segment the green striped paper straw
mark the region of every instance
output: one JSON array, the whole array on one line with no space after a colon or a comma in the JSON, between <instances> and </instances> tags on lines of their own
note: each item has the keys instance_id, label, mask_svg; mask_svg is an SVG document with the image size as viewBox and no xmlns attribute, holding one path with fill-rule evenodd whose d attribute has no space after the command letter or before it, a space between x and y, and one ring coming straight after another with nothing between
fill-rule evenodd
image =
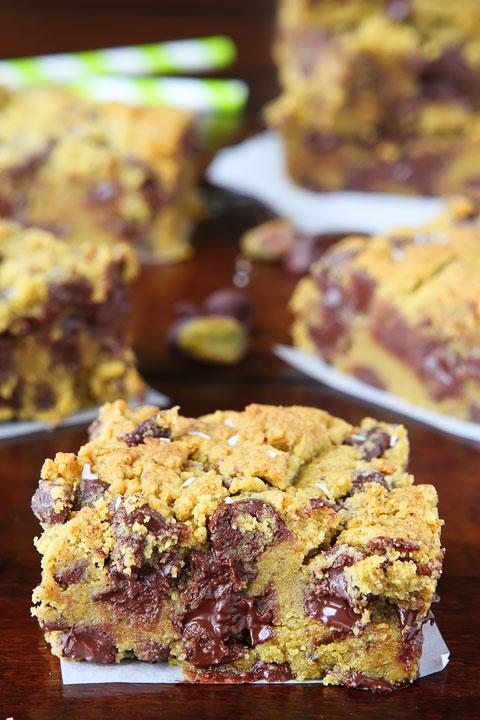
<instances>
[{"instance_id":1,"label":"green striped paper straw","mask_svg":"<svg viewBox=\"0 0 480 720\"><path fill-rule=\"evenodd\" d=\"M79 94L100 102L117 101L133 105L169 105L202 113L239 113L244 109L248 96L248 87L243 81L231 79L208 79L171 77L153 78L149 77L135 78L120 76L110 76L92 75L80 79L74 83L68 83L65 87Z\"/></svg>"},{"instance_id":2,"label":"green striped paper straw","mask_svg":"<svg viewBox=\"0 0 480 720\"><path fill-rule=\"evenodd\" d=\"M137 75L210 71L224 68L231 64L236 56L236 47L232 40L225 36L214 36L205 38L180 40L150 44L103 49L82 52L37 56L0 61L0 82L10 86L51 82L69 83L89 73L102 74L118 74Z\"/></svg>"}]
</instances>

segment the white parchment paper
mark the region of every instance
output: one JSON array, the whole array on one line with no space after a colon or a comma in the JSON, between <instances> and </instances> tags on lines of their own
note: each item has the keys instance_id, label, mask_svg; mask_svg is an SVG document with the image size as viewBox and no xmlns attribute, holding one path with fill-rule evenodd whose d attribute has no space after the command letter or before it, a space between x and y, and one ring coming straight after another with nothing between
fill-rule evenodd
<instances>
[{"instance_id":1,"label":"white parchment paper","mask_svg":"<svg viewBox=\"0 0 480 720\"><path fill-rule=\"evenodd\" d=\"M22 421L0 422L0 440L23 436L46 431L52 431L59 427L71 427L88 423L94 420L97 416L100 406L74 413L56 425L44 422L30 421ZM144 404L157 406L161 408L168 407L171 403L170 398L163 394L149 387L146 393L143 397L134 397L129 399L129 403L131 407L137 407Z\"/></svg>"},{"instance_id":2,"label":"white parchment paper","mask_svg":"<svg viewBox=\"0 0 480 720\"><path fill-rule=\"evenodd\" d=\"M123 663L107 665L84 662L77 662L61 659L60 663L63 685L119 683L154 684L171 684L177 682L185 682L185 678L178 667L170 666L166 663L151 664L138 661L124 661ZM423 677L443 670L449 662L450 653L436 624L426 623L423 627L424 642L419 671L419 676ZM309 683L319 683L322 681L309 681ZM297 681L287 681L292 684ZM258 681L264 683L267 681Z\"/></svg>"},{"instance_id":3,"label":"white parchment paper","mask_svg":"<svg viewBox=\"0 0 480 720\"><path fill-rule=\"evenodd\" d=\"M480 442L480 423L465 421L443 414L417 406L389 392L376 388L350 376L344 374L325 362L318 356L311 355L297 348L281 345L277 345L273 348L276 355L298 370L332 388L400 414L404 415L453 435L466 439Z\"/></svg>"},{"instance_id":4,"label":"white parchment paper","mask_svg":"<svg viewBox=\"0 0 480 720\"><path fill-rule=\"evenodd\" d=\"M280 216L289 218L300 232L310 234L359 231L370 234L387 231L398 225L416 225L428 222L440 211L441 203L440 199L387 194L350 191L346 192L320 193L307 190L295 185L286 173L284 152L282 139L276 132L268 131L257 135L239 144L219 151L207 171L207 178L214 184L252 197L262 202Z\"/></svg>"}]
</instances>

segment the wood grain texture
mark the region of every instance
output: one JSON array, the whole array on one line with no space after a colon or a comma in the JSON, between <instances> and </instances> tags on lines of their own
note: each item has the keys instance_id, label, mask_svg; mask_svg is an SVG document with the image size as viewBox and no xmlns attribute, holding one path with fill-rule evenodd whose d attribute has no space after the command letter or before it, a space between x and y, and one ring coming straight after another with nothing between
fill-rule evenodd
<instances>
[{"instance_id":1,"label":"wood grain texture","mask_svg":"<svg viewBox=\"0 0 480 720\"><path fill-rule=\"evenodd\" d=\"M85 430L62 430L0 445L1 500L0 509L0 718L47 720L98 718L116 720L128 718L309 718L334 720L351 717L359 720L377 718L472 719L480 717L480 674L478 618L480 525L480 449L406 420L412 444L411 469L418 483L434 483L439 491L441 513L446 522L443 538L447 551L436 616L453 656L448 669L387 697L346 689L303 685L247 686L96 686L62 687L58 661L51 656L35 621L29 617L30 592L39 579L39 558L31 542L40 529L29 508L43 460L59 451L74 451L85 439ZM211 291L230 284L241 231L263 217L256 205L236 200L198 227L195 260L169 268L145 268L135 286L134 336L142 370L151 383L168 394L185 414L205 413L220 407L240 409L250 401L285 404L296 403L322 407L353 422L370 413L387 420L399 420L392 414L342 396L307 379L272 356L271 344L288 340L289 317L285 306L296 279L278 266L255 265L250 289L256 305L251 353L237 369L199 366L175 355L166 344L165 333L174 316L172 306L178 300L200 301ZM239 48L239 61L230 74L247 79L252 90L247 127L251 130L260 127L260 107L276 93L275 73L268 56L274 9L274 0L120 0L50 1L20 0L0 3L0 46L5 57L225 32L235 38Z\"/></svg>"}]
</instances>

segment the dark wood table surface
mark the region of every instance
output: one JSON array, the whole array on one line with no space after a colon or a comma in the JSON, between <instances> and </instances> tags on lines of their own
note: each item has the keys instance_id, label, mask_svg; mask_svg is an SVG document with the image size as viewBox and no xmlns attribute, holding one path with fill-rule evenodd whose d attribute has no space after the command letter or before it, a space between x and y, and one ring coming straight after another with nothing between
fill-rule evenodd
<instances>
[{"instance_id":1,"label":"dark wood table surface","mask_svg":"<svg viewBox=\"0 0 480 720\"><path fill-rule=\"evenodd\" d=\"M75 451L86 438L85 428L41 434L0 445L0 719L116 718L306 718L480 718L480 675L479 644L480 456L478 448L405 419L412 445L410 469L418 482L436 484L440 498L440 512L445 521L443 540L447 549L436 617L452 655L448 668L388 697L342 688L301 685L176 685L172 686L112 685L62 686L58 660L51 655L36 622L29 617L30 593L39 580L39 557L31 542L40 529L30 510L30 498L36 486L42 461L60 451ZM275 358L271 351L273 342L288 342L289 317L285 305L297 279L278 266L255 265L249 286L256 305L251 354L237 369L201 366L173 355L164 337L173 316L172 305L176 300L200 300L211 291L230 284L241 231L263 217L261 209L250 202L216 196L216 215L201 223L195 238L196 259L173 267L145 268L134 287L136 347L142 371L151 384L169 395L185 414L205 413L219 407L240 409L250 401L280 404L303 404L321 407L354 422L369 413L386 420L399 420L392 414L340 395L304 377ZM0 2L0 53L5 57L225 33L236 40L240 57L230 73L250 83L251 95L245 133L261 128L261 106L276 94L276 78L269 54L274 12L274 0L109 0L60 1L11 0Z\"/></svg>"}]
</instances>

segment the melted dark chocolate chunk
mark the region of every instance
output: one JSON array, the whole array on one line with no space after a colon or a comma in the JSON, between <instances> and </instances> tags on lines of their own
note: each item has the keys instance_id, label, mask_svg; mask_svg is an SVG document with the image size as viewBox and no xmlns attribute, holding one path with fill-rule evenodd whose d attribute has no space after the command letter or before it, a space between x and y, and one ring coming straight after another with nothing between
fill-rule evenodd
<instances>
[{"instance_id":1,"label":"melted dark chocolate chunk","mask_svg":"<svg viewBox=\"0 0 480 720\"><path fill-rule=\"evenodd\" d=\"M372 331L377 341L390 352L398 357L412 367L425 384L429 393L434 400L439 401L448 397L457 396L461 393L462 370L459 359L442 339L426 334L421 324L414 326L408 325L395 308L385 303L377 308L373 320Z\"/></svg>"},{"instance_id":2,"label":"melted dark chocolate chunk","mask_svg":"<svg viewBox=\"0 0 480 720\"><path fill-rule=\"evenodd\" d=\"M348 633L360 624L361 615L354 613L347 602L333 595L329 595L319 596L313 593L309 593L305 599L305 610L308 615L343 633Z\"/></svg>"},{"instance_id":3,"label":"melted dark chocolate chunk","mask_svg":"<svg viewBox=\"0 0 480 720\"><path fill-rule=\"evenodd\" d=\"M39 485L32 499L31 505L33 513L42 522L52 524L57 524L65 522L69 518L73 505L73 494L68 488L56 481L40 480Z\"/></svg>"},{"instance_id":4,"label":"melted dark chocolate chunk","mask_svg":"<svg viewBox=\"0 0 480 720\"><path fill-rule=\"evenodd\" d=\"M65 589L72 584L79 583L83 579L85 572L86 567L84 563L79 563L74 566L58 573L54 573L53 577L56 583L61 586Z\"/></svg>"},{"instance_id":5,"label":"melted dark chocolate chunk","mask_svg":"<svg viewBox=\"0 0 480 720\"><path fill-rule=\"evenodd\" d=\"M365 485L372 482L377 483L384 487L385 489L390 490L391 488L387 482L383 473L376 470L367 470L363 471L357 471L352 482L351 496L352 495L365 490Z\"/></svg>"},{"instance_id":6,"label":"melted dark chocolate chunk","mask_svg":"<svg viewBox=\"0 0 480 720\"><path fill-rule=\"evenodd\" d=\"M411 542L402 538L395 538L379 536L371 539L367 544L367 548L375 551L384 550L389 547L390 547L399 552L405 553L409 553L420 550L420 546L416 543Z\"/></svg>"},{"instance_id":7,"label":"melted dark chocolate chunk","mask_svg":"<svg viewBox=\"0 0 480 720\"><path fill-rule=\"evenodd\" d=\"M69 658L75 660L85 660L98 663L110 663L115 662L116 656L116 649L111 639L103 629L94 627L90 627L82 628L72 627L67 633L63 633L60 639L60 643L63 657Z\"/></svg>"},{"instance_id":8,"label":"melted dark chocolate chunk","mask_svg":"<svg viewBox=\"0 0 480 720\"><path fill-rule=\"evenodd\" d=\"M238 592L240 585L231 561L225 561L217 557L194 551L191 558L192 570L190 581L184 593L184 600L187 607L193 607L182 620L181 630L185 643L188 660L197 666L220 665L231 661L245 652L246 647L233 637L247 631L253 646L272 638L274 631L272 623L275 615L276 605L273 588L267 588L262 595L254 597L245 597Z\"/></svg>"},{"instance_id":9,"label":"melted dark chocolate chunk","mask_svg":"<svg viewBox=\"0 0 480 720\"><path fill-rule=\"evenodd\" d=\"M403 609L397 606L395 609L397 614L399 624L401 631L403 648L399 656L399 658L407 671L410 668L415 659L419 658L423 643L422 624L429 619L428 614L423 622L418 625L418 610Z\"/></svg>"},{"instance_id":10,"label":"melted dark chocolate chunk","mask_svg":"<svg viewBox=\"0 0 480 720\"><path fill-rule=\"evenodd\" d=\"M352 555L347 549L337 557L324 577L315 580L314 584L306 594L304 603L307 614L315 618L341 632L347 633L360 624L361 614L353 612L354 600L349 591L344 569L354 564L363 558L364 554ZM338 551L338 547L333 547L327 554Z\"/></svg>"},{"instance_id":11,"label":"melted dark chocolate chunk","mask_svg":"<svg viewBox=\"0 0 480 720\"><path fill-rule=\"evenodd\" d=\"M257 499L245 499L229 504L223 504L216 510L209 523L212 546L216 556L226 561L232 561L236 572L241 579L247 581L253 580L257 575L256 562L257 558L270 546L291 538L291 534L279 514L270 503ZM242 530L234 521L241 515L250 515L259 522L268 521L274 535L270 538L258 531L252 532Z\"/></svg>"},{"instance_id":12,"label":"melted dark chocolate chunk","mask_svg":"<svg viewBox=\"0 0 480 720\"><path fill-rule=\"evenodd\" d=\"M324 256L324 267L313 276L315 281L322 292L322 321L320 326L309 326L311 337L324 357L329 360L337 350L342 340L347 342L352 313L361 312L367 312L373 297L376 282L365 273L360 271L354 272L348 285L343 285L336 277L336 272L353 257L359 251L335 250L335 248Z\"/></svg>"},{"instance_id":13,"label":"melted dark chocolate chunk","mask_svg":"<svg viewBox=\"0 0 480 720\"><path fill-rule=\"evenodd\" d=\"M370 690L375 692L384 694L392 692L394 688L387 682L381 679L375 679L357 671L353 671L347 675L341 677L341 682L344 686L360 689Z\"/></svg>"},{"instance_id":14,"label":"melted dark chocolate chunk","mask_svg":"<svg viewBox=\"0 0 480 720\"><path fill-rule=\"evenodd\" d=\"M171 428L162 426L156 422L157 414L139 424L134 430L118 437L118 440L124 441L129 447L136 446L145 442L145 437L158 438L170 438L171 434Z\"/></svg>"},{"instance_id":15,"label":"melted dark chocolate chunk","mask_svg":"<svg viewBox=\"0 0 480 720\"><path fill-rule=\"evenodd\" d=\"M97 602L107 602L113 605L116 613L120 616L128 616L132 619L141 620L142 624L151 624L158 620L163 601L164 592L168 584L163 574L158 568L146 567L141 570L132 573L133 577L124 578L116 587L97 594L93 599Z\"/></svg>"},{"instance_id":16,"label":"melted dark chocolate chunk","mask_svg":"<svg viewBox=\"0 0 480 720\"><path fill-rule=\"evenodd\" d=\"M256 682L263 680L270 682L285 682L294 679L289 663L266 663L262 660L258 660L251 669L243 672L235 669L208 669L192 673L187 670L187 675L192 677L195 682L215 682L220 683L224 682L233 683Z\"/></svg>"},{"instance_id":17,"label":"melted dark chocolate chunk","mask_svg":"<svg viewBox=\"0 0 480 720\"><path fill-rule=\"evenodd\" d=\"M374 427L366 431L361 429L344 439L343 444L355 447L362 448L362 458L367 461L377 458L382 456L385 451L391 447L391 436L384 430L379 427Z\"/></svg>"}]
</instances>

